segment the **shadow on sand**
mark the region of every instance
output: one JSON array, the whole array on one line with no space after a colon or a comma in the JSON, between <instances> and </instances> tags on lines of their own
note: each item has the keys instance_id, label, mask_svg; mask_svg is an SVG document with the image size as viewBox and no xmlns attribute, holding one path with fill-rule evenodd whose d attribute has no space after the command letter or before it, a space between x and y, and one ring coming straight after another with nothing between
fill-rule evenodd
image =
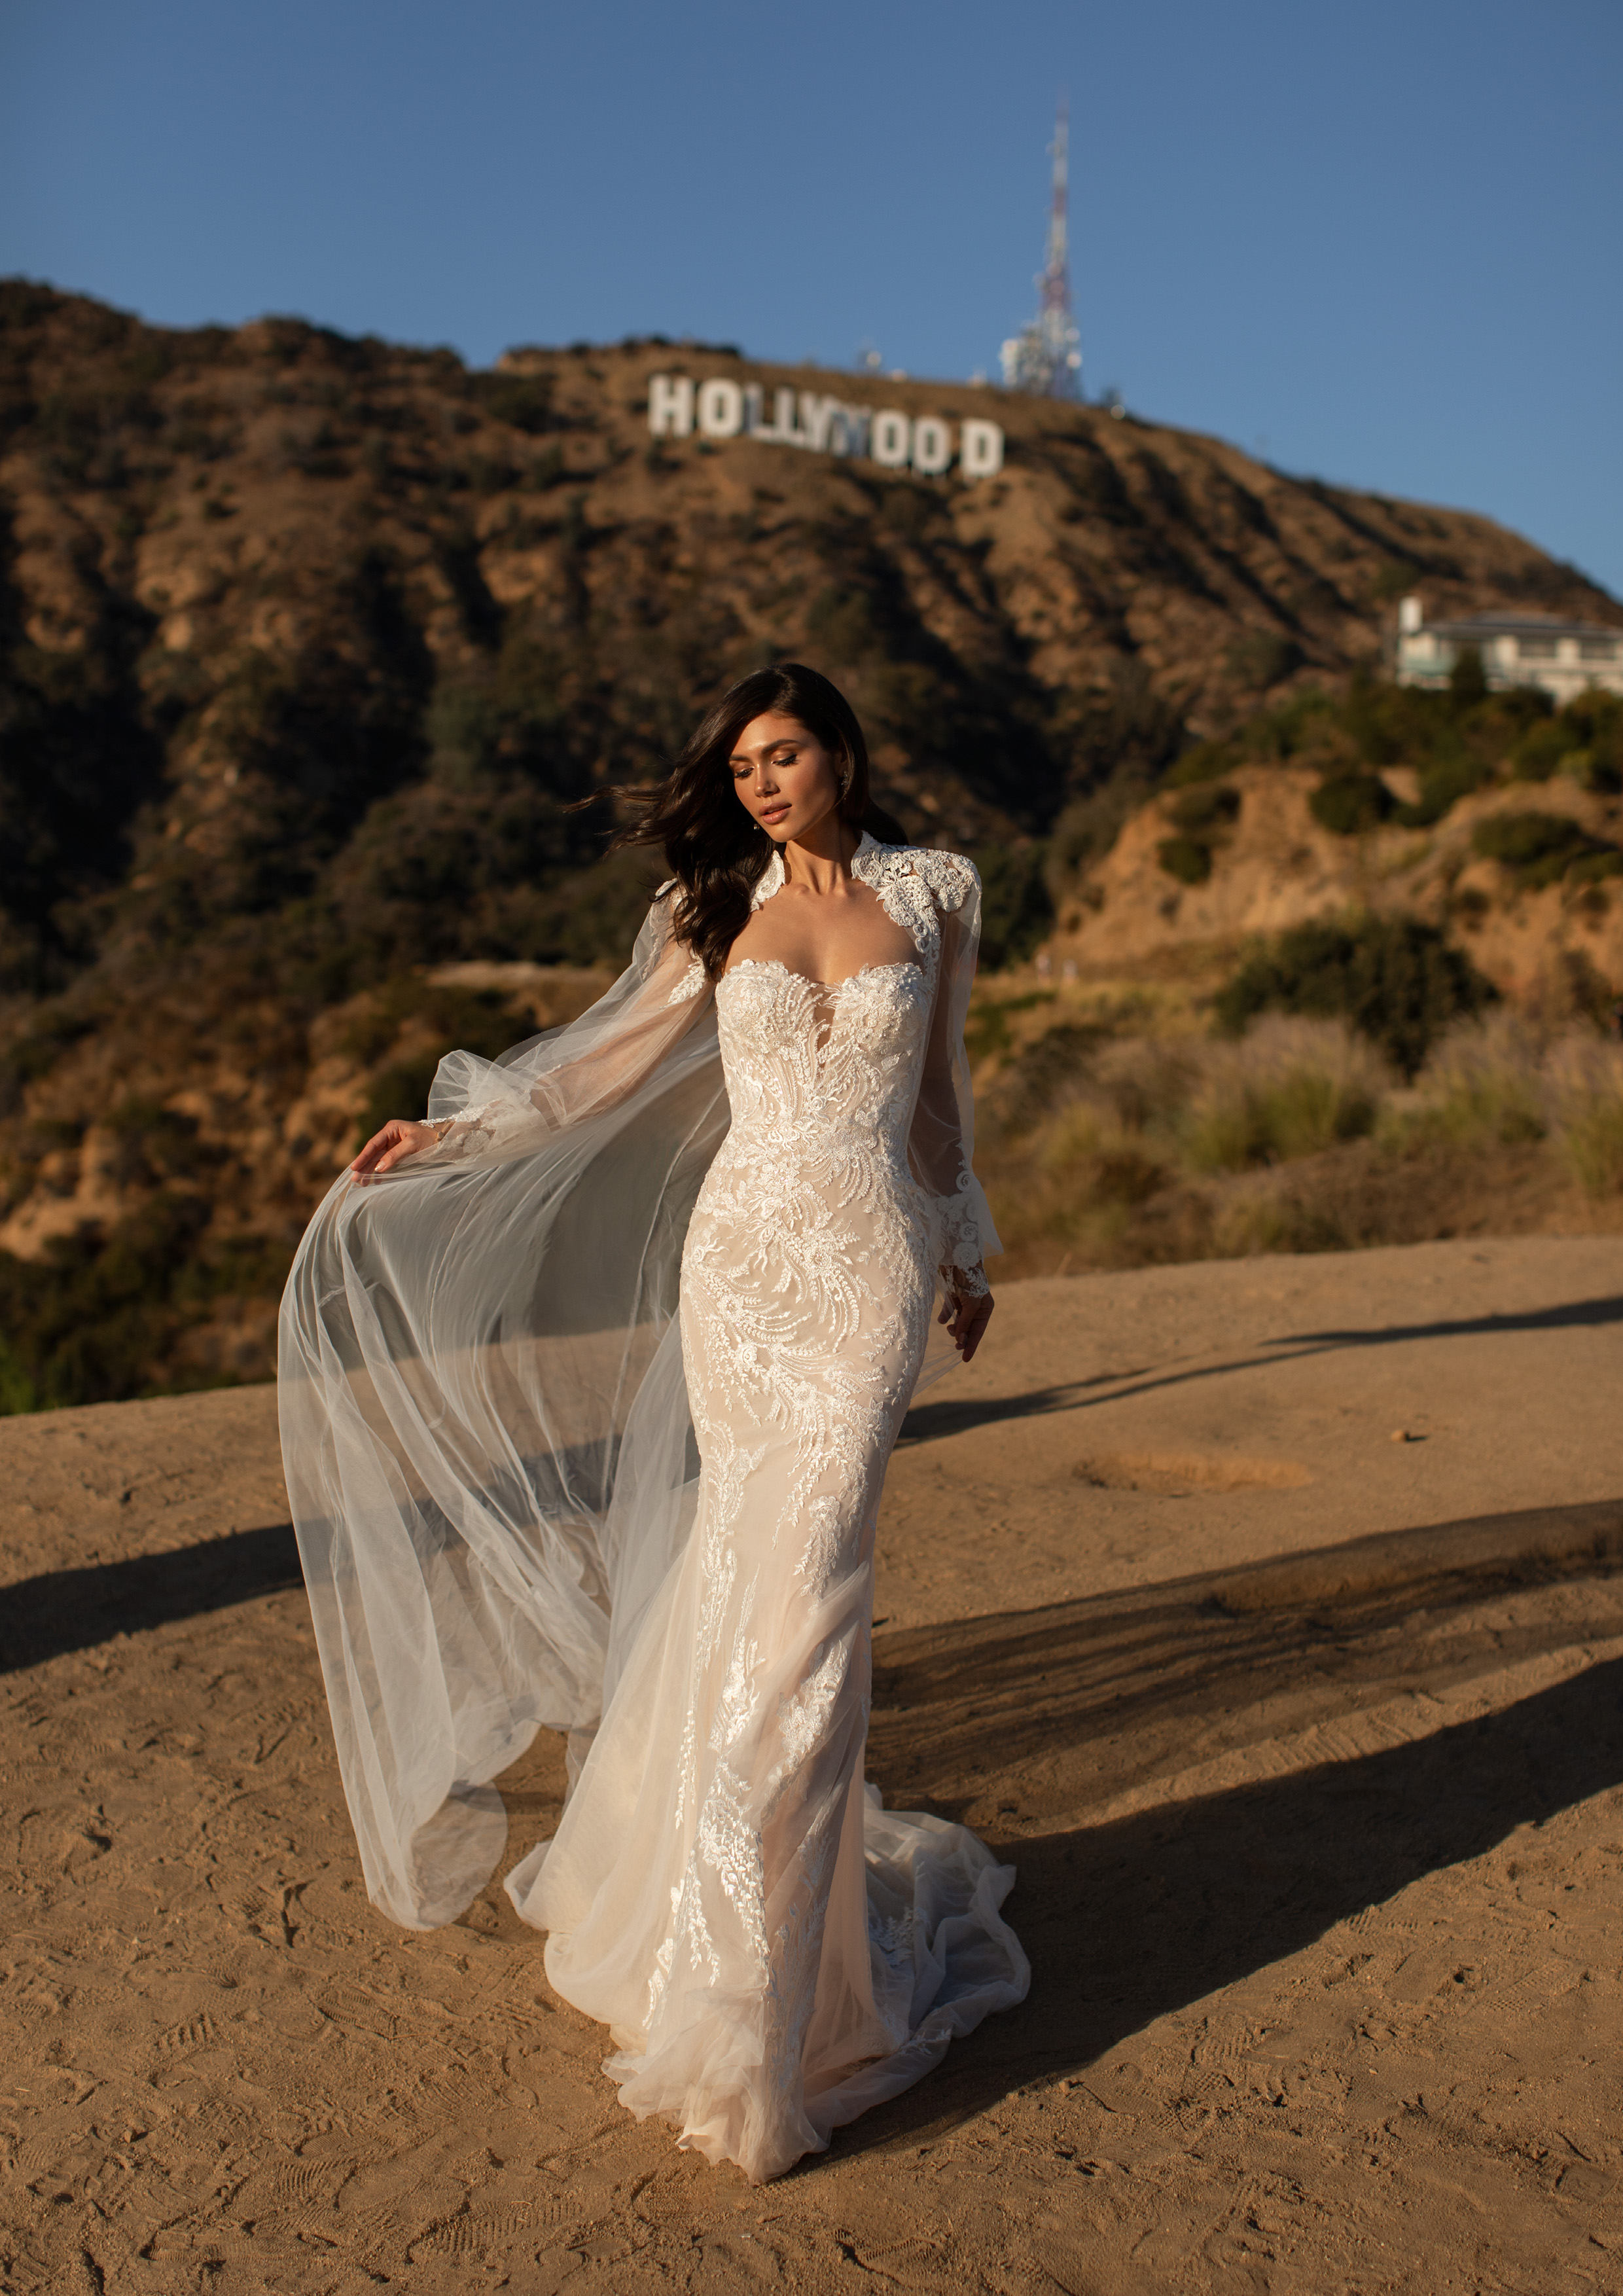
<instances>
[{"instance_id":1,"label":"shadow on sand","mask_svg":"<svg viewBox=\"0 0 1623 2296\"><path fill-rule=\"evenodd\" d=\"M1509 1634L1500 1613L1478 1633L1463 1612L1494 1587L1487 1563L1449 1578L1422 1567L1308 1609L1226 1611L1212 1583L1057 1608L1044 1636L1041 1612L879 1639L869 1772L892 1805L1002 1814L984 1830L1020 1875L1008 1911L1034 1965L1029 2001L955 2046L932 2079L835 2139L844 2150L912 2144L955 2126L1017 2087L1094 2067L1129 2035L1291 1954L1428 1874L1482 1855L1512 1833L1623 1782L1623 1659L1594 1663L1487 1716L1452 1724L1416 1741L1090 1824L1038 1830L1047 1812L1075 1811L1244 1740L1242 1716L1266 1708L1255 1734L1299 1729L1405 1690L1430 1690L1574 1644L1571 1616ZM1570 1518L1570 1562L1515 1553L1517 1517L1501 1518L1499 1585L1587 1570L1596 1636L1623 1632L1623 1575L1581 1554L1603 1510L1573 1508L1538 1518ZM1392 1536L1412 1550L1435 1536L1439 1556L1477 1525Z\"/></svg>"},{"instance_id":2,"label":"shadow on sand","mask_svg":"<svg viewBox=\"0 0 1623 2296\"><path fill-rule=\"evenodd\" d=\"M12 1671L69 1652L238 1603L302 1582L297 1547L291 1523L245 1530L160 1554L41 1574L6 1588L0 1599L0 1672Z\"/></svg>"},{"instance_id":3,"label":"shadow on sand","mask_svg":"<svg viewBox=\"0 0 1623 2296\"><path fill-rule=\"evenodd\" d=\"M1248 1355L1153 1374L1146 1369L1128 1369L1001 1398L926 1402L914 1406L906 1417L898 1447L947 1436L987 1424L1116 1402L1238 1373L1348 1349L1452 1339L1600 1326L1623 1322L1623 1297L1562 1303L1549 1308L1430 1324L1293 1333L1261 1342Z\"/></svg>"}]
</instances>

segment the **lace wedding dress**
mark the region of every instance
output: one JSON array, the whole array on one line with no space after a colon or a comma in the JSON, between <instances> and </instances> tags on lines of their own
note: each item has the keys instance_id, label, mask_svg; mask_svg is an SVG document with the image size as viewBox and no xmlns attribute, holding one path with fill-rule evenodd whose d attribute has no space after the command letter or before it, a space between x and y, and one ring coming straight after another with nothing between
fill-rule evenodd
<instances>
[{"instance_id":1,"label":"lace wedding dress","mask_svg":"<svg viewBox=\"0 0 1623 2296\"><path fill-rule=\"evenodd\" d=\"M312 1224L289 1284L283 1326L284 1449L348 1796L374 1900L419 1925L460 1911L501 1856L503 1816L489 1781L544 1720L570 1730L571 1791L556 1836L522 1858L505 1884L521 1917L549 1932L545 1965L557 1992L611 2028L622 2103L675 2122L682 2142L765 2180L828 2142L831 2129L912 2083L988 2013L1024 1998L1029 1965L998 1910L1014 1878L962 1826L884 1808L864 1778L876 1513L889 1456L923 1366L939 1281L974 1292L992 1230L971 1172L962 1038L979 890L966 861L865 840L853 864L917 952L827 987L769 961L742 959L713 988L656 906L631 972L592 1016L489 1069L459 1054L442 1070L431 1111L455 1115L444 1143L377 1191L339 1185ZM629 1222L602 1229L597 1314L557 1313L593 1254L589 1222L618 1202ZM468 1288L471 1251L488 1289L481 1307ZM775 858L757 904L783 882Z\"/></svg>"}]
</instances>

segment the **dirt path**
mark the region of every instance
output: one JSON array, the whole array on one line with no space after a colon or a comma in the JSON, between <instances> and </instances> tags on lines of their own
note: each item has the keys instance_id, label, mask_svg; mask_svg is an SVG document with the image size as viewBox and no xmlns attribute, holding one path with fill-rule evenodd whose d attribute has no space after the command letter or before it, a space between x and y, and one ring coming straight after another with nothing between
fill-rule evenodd
<instances>
[{"instance_id":1,"label":"dirt path","mask_svg":"<svg viewBox=\"0 0 1623 2296\"><path fill-rule=\"evenodd\" d=\"M597 2069L604 2037L548 1993L538 1948L493 1884L457 1928L418 1938L367 1907L340 1800L275 1456L273 1397L259 1389L0 1423L1 1604L0 2289L130 2292L652 2288L1036 2292L1613 2290L1623 2286L1623 1241L1521 1239L1322 1259L1201 1266L1010 1288L984 1359L921 1404L894 1464L884 1523L871 1774L891 1800L966 1816L1020 1867L1010 1910L1036 1966L1030 2002L956 2049L939 2077L840 2137L829 2157L758 2193L623 2115ZM548 1740L506 1781L516 1852L551 1824L561 1772Z\"/></svg>"}]
</instances>

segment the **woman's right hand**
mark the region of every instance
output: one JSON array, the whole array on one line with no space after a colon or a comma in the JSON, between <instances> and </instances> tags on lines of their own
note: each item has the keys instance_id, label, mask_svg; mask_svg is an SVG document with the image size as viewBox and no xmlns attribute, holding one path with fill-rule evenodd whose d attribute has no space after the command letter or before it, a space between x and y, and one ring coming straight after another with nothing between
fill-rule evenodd
<instances>
[{"instance_id":1,"label":"woman's right hand","mask_svg":"<svg viewBox=\"0 0 1623 2296\"><path fill-rule=\"evenodd\" d=\"M437 1145L441 1134L435 1126L423 1122L398 1119L390 1120L365 1144L349 1167L353 1180L364 1185L375 1175L389 1170L411 1156Z\"/></svg>"}]
</instances>

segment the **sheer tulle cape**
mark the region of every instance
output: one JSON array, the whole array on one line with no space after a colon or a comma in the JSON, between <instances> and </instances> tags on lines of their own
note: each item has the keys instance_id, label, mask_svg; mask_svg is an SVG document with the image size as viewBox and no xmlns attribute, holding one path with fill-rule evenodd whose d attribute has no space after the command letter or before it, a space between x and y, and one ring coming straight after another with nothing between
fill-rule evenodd
<instances>
[{"instance_id":1,"label":"sheer tulle cape","mask_svg":"<svg viewBox=\"0 0 1623 2296\"><path fill-rule=\"evenodd\" d=\"M440 1063L429 1113L456 1119L446 1145L362 1186L340 1176L306 1231L282 1303L279 1374L283 1459L347 1796L372 1901L406 1927L429 1928L455 1919L483 1885L504 1853L506 1815L492 1782L546 1725L570 1733L572 1774L693 1521L697 1471L675 1311L682 1244L696 1192L729 1124L710 991L671 936L669 899L656 899L627 972L582 1018L488 1062L458 1051ZM975 895L946 924L933 1026L954 1103L914 1110L914 1166L933 1190L949 1145L961 1178L943 1213L940 1256L950 1261L965 1223L996 1250L989 1213L968 1168L973 1115L963 1038L979 930ZM920 1385L955 1360L938 1332Z\"/></svg>"}]
</instances>

